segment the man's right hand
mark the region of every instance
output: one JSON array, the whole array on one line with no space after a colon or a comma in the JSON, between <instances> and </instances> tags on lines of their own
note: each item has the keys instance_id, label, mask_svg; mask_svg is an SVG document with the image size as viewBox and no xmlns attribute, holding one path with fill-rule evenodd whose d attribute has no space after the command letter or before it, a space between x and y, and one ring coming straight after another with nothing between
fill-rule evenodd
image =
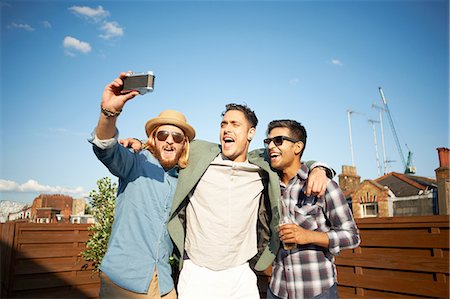
<instances>
[{"instance_id":1,"label":"man's right hand","mask_svg":"<svg viewBox=\"0 0 450 299\"><path fill-rule=\"evenodd\" d=\"M139 139L135 138L126 138L128 139L123 139L119 140L119 143L126 148L132 148L134 151L136 153L143 149L143 144Z\"/></svg>"},{"instance_id":2,"label":"man's right hand","mask_svg":"<svg viewBox=\"0 0 450 299\"><path fill-rule=\"evenodd\" d=\"M96 135L98 139L103 140L109 139L114 137L115 133L115 126L117 118L126 102L134 97L139 94L137 91L123 92L123 79L128 75L124 72L122 72L119 77L105 87L102 95L101 106L101 111L99 120L96 131Z\"/></svg>"},{"instance_id":3,"label":"man's right hand","mask_svg":"<svg viewBox=\"0 0 450 299\"><path fill-rule=\"evenodd\" d=\"M134 97L140 93L137 91L132 91L126 92L122 91L123 87L123 79L127 77L127 73L123 72L116 79L106 86L103 92L101 104L103 108L113 112L117 112L121 111L126 102Z\"/></svg>"}]
</instances>

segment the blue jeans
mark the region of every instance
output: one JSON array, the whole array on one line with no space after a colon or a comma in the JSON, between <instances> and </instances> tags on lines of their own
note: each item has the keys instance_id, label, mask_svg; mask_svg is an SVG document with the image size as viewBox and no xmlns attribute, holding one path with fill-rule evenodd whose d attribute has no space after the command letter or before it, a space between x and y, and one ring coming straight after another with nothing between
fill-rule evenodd
<instances>
[{"instance_id":1,"label":"blue jeans","mask_svg":"<svg viewBox=\"0 0 450 299\"><path fill-rule=\"evenodd\" d=\"M337 284L335 283L334 285L327 290L320 294L310 299L338 299ZM283 299L279 297L273 294L273 293L270 289L270 287L268 287L267 292L267 299Z\"/></svg>"}]
</instances>

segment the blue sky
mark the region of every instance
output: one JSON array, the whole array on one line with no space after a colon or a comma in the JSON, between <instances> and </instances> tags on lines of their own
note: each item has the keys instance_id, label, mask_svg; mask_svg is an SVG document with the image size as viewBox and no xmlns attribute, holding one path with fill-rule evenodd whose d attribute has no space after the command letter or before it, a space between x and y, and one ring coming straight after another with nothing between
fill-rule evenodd
<instances>
[{"instance_id":1,"label":"blue sky","mask_svg":"<svg viewBox=\"0 0 450 299\"><path fill-rule=\"evenodd\" d=\"M255 110L260 122L251 149L261 147L269 120L287 118L296 119L306 126L308 137L304 158L325 161L340 174L342 165L352 165L347 110L352 110L351 125L355 165L363 180L379 177L375 155L374 132L369 119L379 120L378 110L371 105L381 105L378 87L382 87L390 108L404 156L411 149L418 176L434 177L438 164L436 147L449 147L449 1L87 1L1 1L1 131L0 200L31 202L39 193L63 193L78 197L83 196L96 187L97 180L110 174L95 157L87 140L98 119L102 89L122 71L153 71L156 77L154 93L137 97L127 104L118 122L121 137L145 137L144 123L164 109L182 110L197 131L197 138L212 141L219 141L220 114L228 102L246 103ZM383 123L387 159L394 161L388 164L387 172L404 170L385 113ZM379 160L383 160L380 123L375 123Z\"/></svg>"}]
</instances>

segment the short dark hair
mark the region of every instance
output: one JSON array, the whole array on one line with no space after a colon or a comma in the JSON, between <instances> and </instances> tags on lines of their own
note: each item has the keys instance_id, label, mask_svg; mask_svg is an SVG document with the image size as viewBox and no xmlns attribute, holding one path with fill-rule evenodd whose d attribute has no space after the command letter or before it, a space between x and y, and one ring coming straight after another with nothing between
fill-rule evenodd
<instances>
[{"instance_id":1,"label":"short dark hair","mask_svg":"<svg viewBox=\"0 0 450 299\"><path fill-rule=\"evenodd\" d=\"M226 105L226 110L221 114L222 118L228 111L233 110L237 110L243 112L247 120L250 122L252 128L253 126L255 129L258 123L258 120L254 111L249 108L248 106L244 105L243 105L232 103Z\"/></svg>"},{"instance_id":2,"label":"short dark hair","mask_svg":"<svg viewBox=\"0 0 450 299\"><path fill-rule=\"evenodd\" d=\"M284 119L282 120L274 120L269 123L268 126L266 134L267 135L275 128L279 127L288 128L290 132L291 136L287 136L303 142L304 146L302 154L306 146L307 134L305 127L300 123L294 120Z\"/></svg>"}]
</instances>

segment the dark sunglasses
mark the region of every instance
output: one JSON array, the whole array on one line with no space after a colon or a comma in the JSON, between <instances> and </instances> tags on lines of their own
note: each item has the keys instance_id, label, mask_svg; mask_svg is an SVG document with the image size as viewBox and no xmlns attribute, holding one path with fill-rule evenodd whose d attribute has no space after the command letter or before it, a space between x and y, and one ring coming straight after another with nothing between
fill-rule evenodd
<instances>
[{"instance_id":1,"label":"dark sunglasses","mask_svg":"<svg viewBox=\"0 0 450 299\"><path fill-rule=\"evenodd\" d=\"M277 146L281 146L285 140L295 143L301 140L296 140L292 138L285 136L276 136L272 138L267 138L263 140L265 147L268 147L271 142L273 141L276 147Z\"/></svg>"},{"instance_id":2,"label":"dark sunglasses","mask_svg":"<svg viewBox=\"0 0 450 299\"><path fill-rule=\"evenodd\" d=\"M182 133L165 131L164 130L156 133L156 138L160 141L165 141L169 136L171 134L173 139L175 143L181 143L184 141L185 137Z\"/></svg>"}]
</instances>

